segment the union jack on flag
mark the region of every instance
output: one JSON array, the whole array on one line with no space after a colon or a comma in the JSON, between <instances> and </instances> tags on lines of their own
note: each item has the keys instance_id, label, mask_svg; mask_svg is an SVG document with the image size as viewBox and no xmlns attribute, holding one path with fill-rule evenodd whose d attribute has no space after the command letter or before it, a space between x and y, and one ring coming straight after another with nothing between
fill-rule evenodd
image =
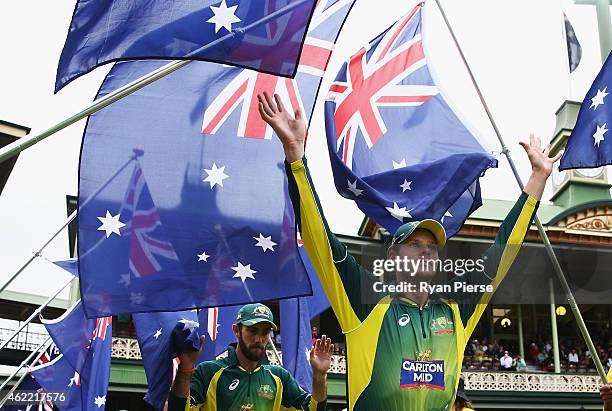
<instances>
[{"instance_id":1,"label":"union jack on flag","mask_svg":"<svg viewBox=\"0 0 612 411\"><path fill-rule=\"evenodd\" d=\"M205 110L201 134L216 134L231 114L242 104L237 133L239 137L259 139L272 139L272 129L261 118L258 111L257 95L266 91L278 94L286 107L291 107L294 111L299 108L304 112L305 103L301 93L313 93L317 90L308 90L304 84L304 74L321 78L327 66L334 44L329 32L325 32L325 26L333 23L340 18L344 19L348 6L352 5L354 0L318 0L303 48L296 78L290 79L244 69L228 84L208 106ZM274 52L261 53L261 48L274 46L275 41L256 43L252 36L245 36L245 41L253 41L253 47L241 48L241 52L252 52L252 59L257 57L274 58ZM277 28L270 35L275 38L283 35L283 26ZM295 13L288 13L286 20L296 19Z\"/></svg>"},{"instance_id":2,"label":"union jack on flag","mask_svg":"<svg viewBox=\"0 0 612 411\"><path fill-rule=\"evenodd\" d=\"M325 105L325 118L328 144L336 188L341 195L354 200L363 212L391 232L408 221L430 218L441 221L450 237L458 230L469 213L477 208L481 203L478 179L486 169L497 166L497 162L487 149L487 144L469 129L447 102L440 87L434 82L427 59L426 46L421 36L425 4L420 3L384 32L350 58L341 69L331 87Z\"/></svg>"},{"instance_id":3,"label":"union jack on flag","mask_svg":"<svg viewBox=\"0 0 612 411\"><path fill-rule=\"evenodd\" d=\"M122 229L124 235L129 236L130 242L129 265L131 274L137 277L143 277L160 271L162 267L161 258L178 262L178 258L171 243L166 240L159 214L155 205L143 174L142 168L139 161L135 159L135 164L126 195L124 213L126 224Z\"/></svg>"}]
</instances>

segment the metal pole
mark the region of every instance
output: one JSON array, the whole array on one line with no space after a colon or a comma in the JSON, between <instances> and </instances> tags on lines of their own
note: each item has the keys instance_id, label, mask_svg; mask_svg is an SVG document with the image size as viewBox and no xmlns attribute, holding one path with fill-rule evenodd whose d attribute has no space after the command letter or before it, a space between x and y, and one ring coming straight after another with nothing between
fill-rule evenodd
<instances>
[{"instance_id":1,"label":"metal pole","mask_svg":"<svg viewBox=\"0 0 612 411\"><path fill-rule=\"evenodd\" d=\"M551 326L552 342L554 362L554 373L560 373L560 355L558 333L557 326L556 309L554 293L554 288L553 279L549 277L549 292L550 304Z\"/></svg>"},{"instance_id":2,"label":"metal pole","mask_svg":"<svg viewBox=\"0 0 612 411\"><path fill-rule=\"evenodd\" d=\"M29 137L20 139L0 149L0 163L3 162L35 144L82 119L96 112L146 86L189 64L193 60L175 60L139 78L95 101L91 105L63 121L36 135ZM291 4L249 25L236 29L232 32L194 51L185 57L186 59L191 55L202 52L234 37L242 34L250 30L291 11L309 0L302 0Z\"/></svg>"},{"instance_id":3,"label":"metal pole","mask_svg":"<svg viewBox=\"0 0 612 411\"><path fill-rule=\"evenodd\" d=\"M11 341L36 317L41 313L43 309L49 305L51 301L57 297L76 277L72 277L69 281L64 284L54 295L50 297L29 316L18 329L14 331L8 339L0 343L0 350L4 349L8 344Z\"/></svg>"},{"instance_id":4,"label":"metal pole","mask_svg":"<svg viewBox=\"0 0 612 411\"><path fill-rule=\"evenodd\" d=\"M51 340L50 336L43 342L23 360L20 366L4 381L0 387L0 393L3 389L17 374L39 351L42 347L46 345ZM40 354L41 356L46 348L46 346ZM4 404L4 398L3 401L0 405Z\"/></svg>"},{"instance_id":5,"label":"metal pole","mask_svg":"<svg viewBox=\"0 0 612 411\"><path fill-rule=\"evenodd\" d=\"M522 325L523 320L522 315L522 307L519 303L517 306L517 317L518 335L519 353L521 357L521 358L525 359L524 346L523 323Z\"/></svg>"},{"instance_id":6,"label":"metal pole","mask_svg":"<svg viewBox=\"0 0 612 411\"><path fill-rule=\"evenodd\" d=\"M612 35L611 18L609 0L595 0L596 11L597 15L598 27L600 46L600 51L602 63L605 62L612 48Z\"/></svg>"},{"instance_id":7,"label":"metal pole","mask_svg":"<svg viewBox=\"0 0 612 411\"><path fill-rule=\"evenodd\" d=\"M40 256L42 252L76 217L78 210L75 210L62 225L33 255L33 256L28 259L0 288L0 293L6 289L36 258ZM144 154L143 150L133 149L134 153L127 162L122 165L117 171L88 198L78 207L83 207L96 197L108 184L128 166L131 162Z\"/></svg>"},{"instance_id":8,"label":"metal pole","mask_svg":"<svg viewBox=\"0 0 612 411\"><path fill-rule=\"evenodd\" d=\"M25 378L29 372L24 372L17 382L15 383L7 393L7 394L0 402L0 408L5 404L12 393L18 388L21 383ZM31 366L37 362L41 357L44 353L47 348L46 347L41 350L33 361L30 365ZM39 348L48 341L50 337L44 342L39 347ZM20 367L16 372L24 366L24 362ZM14 377L10 376L8 381ZM33 351L32 354L36 352L38 351Z\"/></svg>"},{"instance_id":9,"label":"metal pole","mask_svg":"<svg viewBox=\"0 0 612 411\"><path fill-rule=\"evenodd\" d=\"M606 373L596 351L591 338L565 276L544 228L536 214L534 220L536 225L558 278L565 293L582 335L589 350L594 353L593 360L602 381L606 382ZM461 48L444 11L439 0L435 0L456 47L466 68L477 93L499 141L502 148L502 152L506 157L519 186L523 191L524 186L513 161L509 151L494 120L471 69Z\"/></svg>"},{"instance_id":10,"label":"metal pole","mask_svg":"<svg viewBox=\"0 0 612 411\"><path fill-rule=\"evenodd\" d=\"M282 359L274 344L272 340L272 339L271 335L269 338L269 345L271 346L275 356L280 366L282 367L283 365Z\"/></svg>"}]
</instances>

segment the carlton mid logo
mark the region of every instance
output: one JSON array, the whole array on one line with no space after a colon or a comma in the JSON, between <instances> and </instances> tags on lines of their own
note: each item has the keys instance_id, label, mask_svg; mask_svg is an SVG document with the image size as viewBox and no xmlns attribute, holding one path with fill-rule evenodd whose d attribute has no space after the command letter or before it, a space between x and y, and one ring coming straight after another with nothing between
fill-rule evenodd
<instances>
[{"instance_id":1,"label":"carlton mid logo","mask_svg":"<svg viewBox=\"0 0 612 411\"><path fill-rule=\"evenodd\" d=\"M424 387L442 390L444 390L444 360L420 361L412 359L404 358L402 362L400 378L400 388L409 388Z\"/></svg>"}]
</instances>

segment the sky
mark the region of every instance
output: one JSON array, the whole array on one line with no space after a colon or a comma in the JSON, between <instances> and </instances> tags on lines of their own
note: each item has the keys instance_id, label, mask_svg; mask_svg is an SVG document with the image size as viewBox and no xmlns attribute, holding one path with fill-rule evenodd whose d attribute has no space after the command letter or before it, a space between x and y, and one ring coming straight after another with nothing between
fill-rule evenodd
<instances>
[{"instance_id":1,"label":"sky","mask_svg":"<svg viewBox=\"0 0 612 411\"><path fill-rule=\"evenodd\" d=\"M462 1L440 0L479 84L495 120L524 180L529 176L530 166L518 142L533 132L547 142L551 139L555 124L555 112L565 99L581 101L601 66L595 6L575 5L569 0L519 0L511 1L470 0ZM21 0L16 2L0 2L0 55L4 56L0 69L0 119L32 128L32 134L38 133L79 111L90 103L111 65L104 66L76 80L54 96L53 89L56 69L74 7L74 1L62 0L51 1ZM78 159L85 119L21 153L0 200L0 282L4 283L66 220L66 195L77 195ZM424 35L430 63L437 76L438 84L460 112L487 141L493 151L500 152L500 147L434 1L427 0ZM340 35L321 89L326 91L344 61L411 9L417 2L402 0L357 0ZM324 134L323 107L326 92L321 92L313 115L307 150L310 167L327 218L333 231L355 236L363 216L354 203L339 196L334 188ZM69 258L68 233L64 230L8 289L42 295L52 295L70 276L49 262ZM481 181L484 198L514 200L520 192L505 159L500 158L499 168L489 170ZM565 42L562 31L562 9L573 24L583 50L582 61L574 73L569 74ZM551 196L550 183L543 200Z\"/></svg>"}]
</instances>

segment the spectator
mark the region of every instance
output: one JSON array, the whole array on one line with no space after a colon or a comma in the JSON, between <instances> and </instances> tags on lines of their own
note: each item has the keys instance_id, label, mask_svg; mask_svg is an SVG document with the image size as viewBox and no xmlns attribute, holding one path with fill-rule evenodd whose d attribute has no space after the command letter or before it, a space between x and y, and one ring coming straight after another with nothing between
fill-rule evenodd
<instances>
[{"instance_id":1,"label":"spectator","mask_svg":"<svg viewBox=\"0 0 612 411\"><path fill-rule=\"evenodd\" d=\"M504 351L504 355L500 358L501 367L499 368L504 371L513 371L514 369L513 364L513 360L511 356L509 356L508 351Z\"/></svg>"},{"instance_id":2,"label":"spectator","mask_svg":"<svg viewBox=\"0 0 612 411\"><path fill-rule=\"evenodd\" d=\"M533 341L531 344L528 352L530 360L534 362L535 362L537 357L539 353L539 351L536 344Z\"/></svg>"},{"instance_id":3,"label":"spectator","mask_svg":"<svg viewBox=\"0 0 612 411\"><path fill-rule=\"evenodd\" d=\"M570 364L572 363L576 365L578 365L579 361L579 357L577 353L575 348L572 348L570 353L568 356L568 361Z\"/></svg>"},{"instance_id":4,"label":"spectator","mask_svg":"<svg viewBox=\"0 0 612 411\"><path fill-rule=\"evenodd\" d=\"M540 351L536 358L536 363L541 366L543 366L543 365L548 358L548 356L544 351Z\"/></svg>"},{"instance_id":5,"label":"spectator","mask_svg":"<svg viewBox=\"0 0 612 411\"><path fill-rule=\"evenodd\" d=\"M526 371L527 367L524 359L519 355L517 355L513 362L513 366L517 372L518 371L521 372Z\"/></svg>"},{"instance_id":6,"label":"spectator","mask_svg":"<svg viewBox=\"0 0 612 411\"><path fill-rule=\"evenodd\" d=\"M316 341L319 337L318 331L317 327L313 326L312 329L312 345L314 346Z\"/></svg>"},{"instance_id":7,"label":"spectator","mask_svg":"<svg viewBox=\"0 0 612 411\"><path fill-rule=\"evenodd\" d=\"M484 356L484 352L482 346L478 346L475 351L474 356L474 361L478 362L478 363L482 362Z\"/></svg>"}]
</instances>

